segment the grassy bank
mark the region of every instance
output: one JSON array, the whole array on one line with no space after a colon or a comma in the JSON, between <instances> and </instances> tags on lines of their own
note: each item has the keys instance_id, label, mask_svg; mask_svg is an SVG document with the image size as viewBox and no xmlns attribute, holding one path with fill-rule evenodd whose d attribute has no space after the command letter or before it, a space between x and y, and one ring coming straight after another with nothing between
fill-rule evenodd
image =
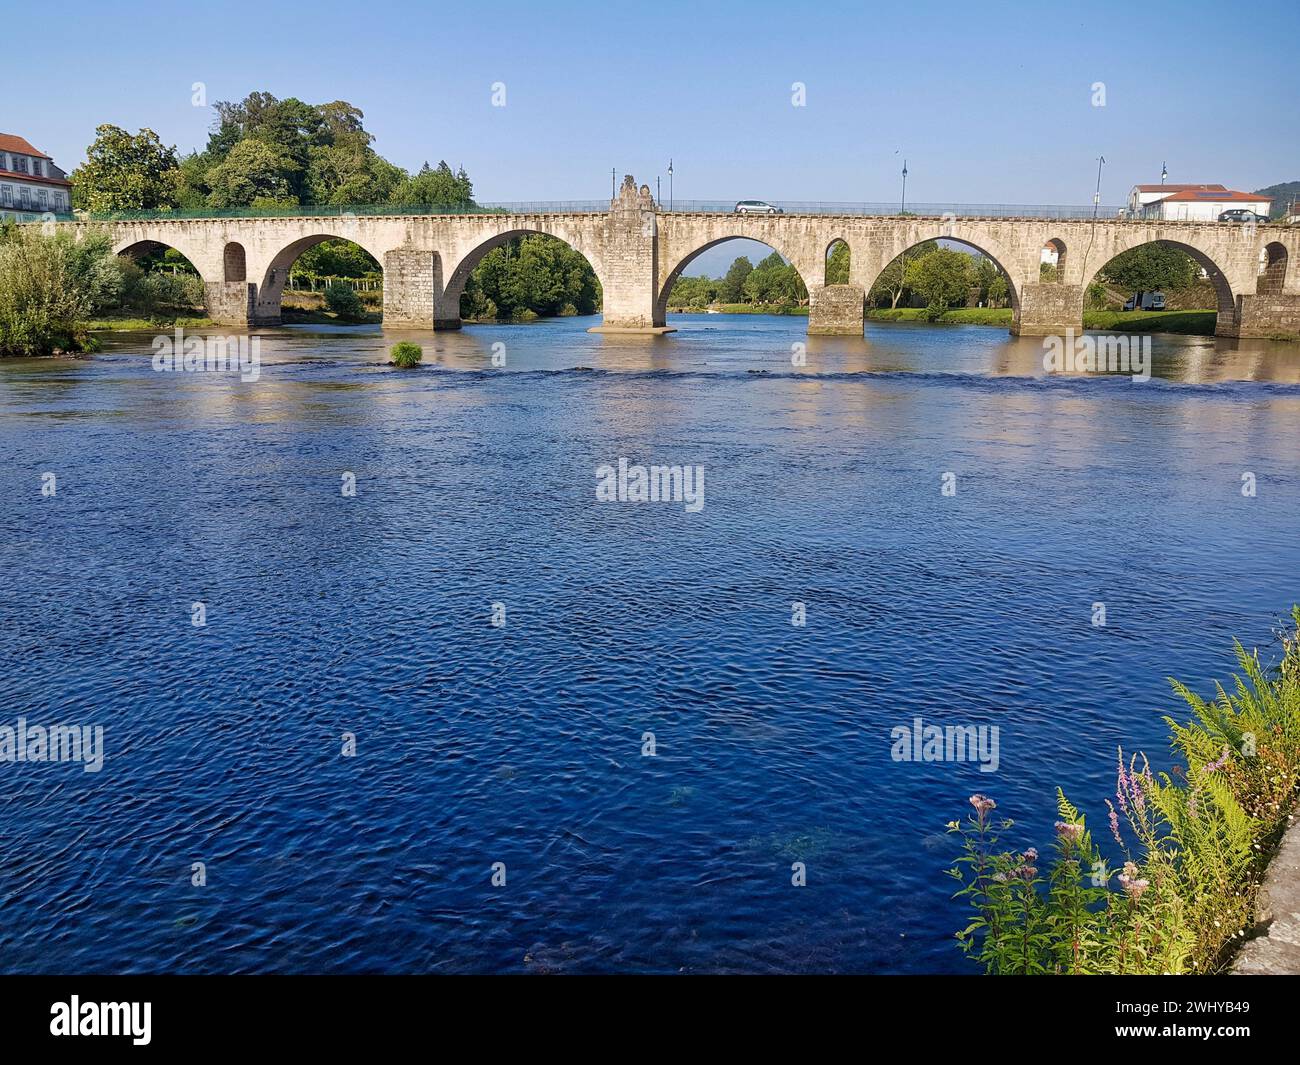
<instances>
[{"instance_id":1,"label":"grassy bank","mask_svg":"<svg viewBox=\"0 0 1300 1065\"><path fill-rule=\"evenodd\" d=\"M712 308L704 309L690 307L668 308L669 313L696 314L704 314L710 309L726 314L742 314L807 316L809 312L808 306L773 305L761 304L730 303L716 305Z\"/></svg>"},{"instance_id":2,"label":"grassy bank","mask_svg":"<svg viewBox=\"0 0 1300 1065\"><path fill-rule=\"evenodd\" d=\"M1084 310L1082 323L1086 329L1127 332L1155 332L1210 336L1214 334L1217 313L1211 310L1171 311L1132 311ZM991 325L1010 327L1014 312L1009 308L958 308L946 312L937 320L943 323ZM877 321L927 321L925 308L899 308L895 309L870 309L867 318Z\"/></svg>"},{"instance_id":3,"label":"grassy bank","mask_svg":"<svg viewBox=\"0 0 1300 1065\"><path fill-rule=\"evenodd\" d=\"M192 310L170 314L155 314L148 318L133 317L126 315L113 315L92 319L87 325L87 330L93 333L104 332L146 332L179 327L185 329L205 329L213 327L216 323Z\"/></svg>"},{"instance_id":4,"label":"grassy bank","mask_svg":"<svg viewBox=\"0 0 1300 1065\"><path fill-rule=\"evenodd\" d=\"M1300 607L1296 607L1282 640L1279 665L1273 670L1237 643L1238 676L1207 701L1174 680L1171 684L1191 715L1181 720L1166 717L1174 763L1169 772L1155 772L1144 754L1118 754L1115 800L1106 799L1108 854L1097 847L1082 815L1058 789L1054 838L1042 856L1034 846L1007 850L998 838L1016 830L992 798L977 793L969 798L975 813L948 826L963 842L963 852L950 872L974 912L971 922L956 936L964 951L994 974L1189 974L1221 971L1255 928L1255 900L1262 875L1294 809L1300 777Z\"/></svg>"}]
</instances>

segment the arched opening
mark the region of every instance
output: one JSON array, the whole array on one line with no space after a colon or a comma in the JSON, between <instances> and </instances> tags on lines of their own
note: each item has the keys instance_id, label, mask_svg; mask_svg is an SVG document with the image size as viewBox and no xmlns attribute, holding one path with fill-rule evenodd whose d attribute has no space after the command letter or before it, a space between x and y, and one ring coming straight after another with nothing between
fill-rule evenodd
<instances>
[{"instance_id":1,"label":"arched opening","mask_svg":"<svg viewBox=\"0 0 1300 1065\"><path fill-rule=\"evenodd\" d=\"M381 313L383 298L383 271L379 258L352 240L323 232L296 240L280 251L271 262L257 291L256 318L260 321L338 322L348 324L377 321Z\"/></svg>"},{"instance_id":2,"label":"arched opening","mask_svg":"<svg viewBox=\"0 0 1300 1065\"><path fill-rule=\"evenodd\" d=\"M157 318L203 316L205 303L204 280L189 258L176 248L158 241L142 240L118 249L115 259L116 275L99 279L95 287L92 310L98 314L111 315L118 313L136 317Z\"/></svg>"},{"instance_id":3,"label":"arched opening","mask_svg":"<svg viewBox=\"0 0 1300 1065\"><path fill-rule=\"evenodd\" d=\"M1145 311L1176 310L1184 312L1215 312L1221 322L1235 321L1235 296L1225 275L1205 253L1191 246L1172 241L1149 241L1128 248L1103 264L1084 281L1085 307L1121 311Z\"/></svg>"},{"instance_id":4,"label":"arched opening","mask_svg":"<svg viewBox=\"0 0 1300 1065\"><path fill-rule=\"evenodd\" d=\"M1264 247L1261 257L1260 272L1256 290L1257 294L1265 294L1278 295L1282 294L1288 262L1288 253L1286 247L1279 242L1271 242Z\"/></svg>"},{"instance_id":5,"label":"arched opening","mask_svg":"<svg viewBox=\"0 0 1300 1065\"><path fill-rule=\"evenodd\" d=\"M671 270L658 298L657 313L758 313L791 314L809 305L808 288L798 268L778 250L765 242L745 237L728 236L709 242L687 255Z\"/></svg>"},{"instance_id":6,"label":"arched opening","mask_svg":"<svg viewBox=\"0 0 1300 1065\"><path fill-rule=\"evenodd\" d=\"M597 269L585 255L562 238L535 230L519 229L496 235L478 246L458 263L447 282L435 316L441 323L457 316L464 322L525 321L556 317L584 317L599 314L603 305L603 292Z\"/></svg>"},{"instance_id":7,"label":"arched opening","mask_svg":"<svg viewBox=\"0 0 1300 1065\"><path fill-rule=\"evenodd\" d=\"M979 246L958 238L938 236L913 245L891 260L879 274L868 291L867 301L871 316L884 318L925 317L936 320L947 311L965 308L1011 309L1013 316L1019 309L1019 294L1008 272L999 260Z\"/></svg>"},{"instance_id":8,"label":"arched opening","mask_svg":"<svg viewBox=\"0 0 1300 1065\"><path fill-rule=\"evenodd\" d=\"M841 238L836 238L828 247L826 252L825 285L841 285L850 283L851 269L851 254L848 244Z\"/></svg>"},{"instance_id":9,"label":"arched opening","mask_svg":"<svg viewBox=\"0 0 1300 1065\"><path fill-rule=\"evenodd\" d=\"M226 244L223 254L223 281L228 282L242 282L247 280L246 252L242 244L233 241Z\"/></svg>"},{"instance_id":10,"label":"arched opening","mask_svg":"<svg viewBox=\"0 0 1300 1065\"><path fill-rule=\"evenodd\" d=\"M1066 264L1066 244L1058 238L1051 238L1043 246L1040 256L1040 282L1049 283L1059 283L1064 279Z\"/></svg>"}]
</instances>

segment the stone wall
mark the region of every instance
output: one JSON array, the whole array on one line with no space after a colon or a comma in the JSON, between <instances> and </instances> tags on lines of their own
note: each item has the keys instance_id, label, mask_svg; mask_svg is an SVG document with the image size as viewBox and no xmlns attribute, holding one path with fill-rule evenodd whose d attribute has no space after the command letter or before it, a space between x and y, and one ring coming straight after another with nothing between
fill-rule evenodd
<instances>
[{"instance_id":1,"label":"stone wall","mask_svg":"<svg viewBox=\"0 0 1300 1065\"><path fill-rule=\"evenodd\" d=\"M385 325L428 327L434 324L435 302L442 290L437 253L400 247L386 253L382 262L384 274L383 301L383 320ZM459 327L459 315L457 311L455 324Z\"/></svg>"},{"instance_id":2,"label":"stone wall","mask_svg":"<svg viewBox=\"0 0 1300 1065\"><path fill-rule=\"evenodd\" d=\"M809 289L810 300L808 330L809 335L839 335L862 336L864 332L865 293L860 286L847 284L843 285L832 285Z\"/></svg>"},{"instance_id":3,"label":"stone wall","mask_svg":"<svg viewBox=\"0 0 1300 1065\"><path fill-rule=\"evenodd\" d=\"M1266 338L1282 336L1300 336L1300 295L1271 294L1238 296L1237 301L1235 326L1231 332L1218 331L1218 335L1234 336L1244 338Z\"/></svg>"},{"instance_id":4,"label":"stone wall","mask_svg":"<svg viewBox=\"0 0 1300 1065\"><path fill-rule=\"evenodd\" d=\"M205 283L205 304L208 317L220 324L241 326L246 328L254 318L255 286L246 282L233 281Z\"/></svg>"},{"instance_id":5,"label":"stone wall","mask_svg":"<svg viewBox=\"0 0 1300 1065\"><path fill-rule=\"evenodd\" d=\"M1060 283L1035 282L1021 285L1018 304L1010 332L1018 335L1033 336L1063 335L1067 329L1082 332L1083 289L1079 286Z\"/></svg>"}]
</instances>

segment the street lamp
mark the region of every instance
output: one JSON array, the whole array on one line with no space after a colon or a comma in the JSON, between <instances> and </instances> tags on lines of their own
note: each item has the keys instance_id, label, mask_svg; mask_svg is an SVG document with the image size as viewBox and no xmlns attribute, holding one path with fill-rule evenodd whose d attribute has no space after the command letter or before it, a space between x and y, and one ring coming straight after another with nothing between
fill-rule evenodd
<instances>
[{"instance_id":1,"label":"street lamp","mask_svg":"<svg viewBox=\"0 0 1300 1065\"><path fill-rule=\"evenodd\" d=\"M1100 156L1099 161L1096 188L1093 199L1093 219L1097 219L1100 199L1100 184L1102 172L1102 167L1105 162L1104 156Z\"/></svg>"},{"instance_id":2,"label":"street lamp","mask_svg":"<svg viewBox=\"0 0 1300 1065\"><path fill-rule=\"evenodd\" d=\"M902 170L902 188L900 204L900 215L905 214L906 179L908 174L907 161L905 158Z\"/></svg>"},{"instance_id":3,"label":"street lamp","mask_svg":"<svg viewBox=\"0 0 1300 1065\"><path fill-rule=\"evenodd\" d=\"M673 209L673 165L670 157L670 160L667 172L670 180L670 213Z\"/></svg>"},{"instance_id":4,"label":"street lamp","mask_svg":"<svg viewBox=\"0 0 1300 1065\"><path fill-rule=\"evenodd\" d=\"M1167 168L1167 164L1163 163L1162 164L1161 182L1162 186L1166 180L1168 175Z\"/></svg>"}]
</instances>

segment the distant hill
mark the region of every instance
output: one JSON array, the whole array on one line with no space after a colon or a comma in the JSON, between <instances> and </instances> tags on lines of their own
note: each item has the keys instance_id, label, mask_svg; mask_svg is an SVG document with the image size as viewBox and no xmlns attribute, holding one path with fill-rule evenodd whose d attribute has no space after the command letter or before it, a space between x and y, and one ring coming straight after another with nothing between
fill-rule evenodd
<instances>
[{"instance_id":1,"label":"distant hill","mask_svg":"<svg viewBox=\"0 0 1300 1065\"><path fill-rule=\"evenodd\" d=\"M1271 197L1273 201L1270 212L1271 217L1280 217L1292 203L1300 200L1300 180L1275 184L1262 189L1256 190L1256 194Z\"/></svg>"}]
</instances>

